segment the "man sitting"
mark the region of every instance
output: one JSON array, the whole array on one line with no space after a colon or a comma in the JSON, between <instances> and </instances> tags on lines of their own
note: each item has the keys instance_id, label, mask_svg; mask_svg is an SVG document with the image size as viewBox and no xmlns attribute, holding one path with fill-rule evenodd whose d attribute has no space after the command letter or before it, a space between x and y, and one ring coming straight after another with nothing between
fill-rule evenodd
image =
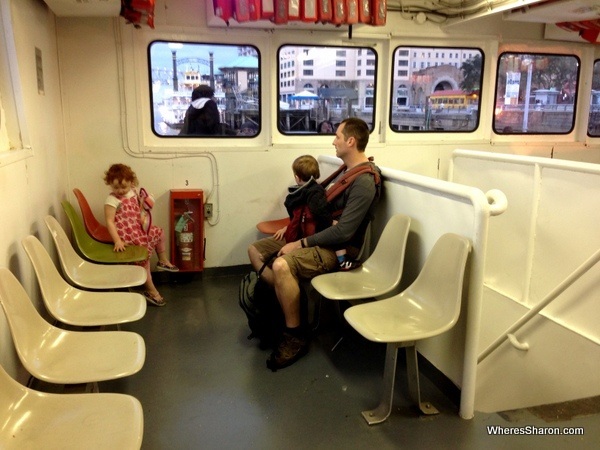
<instances>
[{"instance_id":1,"label":"man sitting","mask_svg":"<svg viewBox=\"0 0 600 450\"><path fill-rule=\"evenodd\" d=\"M356 257L362 245L367 227L373 216L379 189L372 174L364 173L355 179L351 186L329 204L331 211L343 211L335 224L311 236L287 243L273 238L262 239L250 245L248 251L250 262L257 271L262 266L264 259L277 252L277 256L272 265L263 271L262 278L273 287L285 318L285 329L279 344L274 350L267 361L267 367L274 371L291 365L308 352L309 344L307 332L301 323L300 312L300 289L299 282L336 269L338 264L335 250L345 247L349 257ZM337 129L333 144L336 149L336 156L342 159L348 171L361 164L372 164L364 153L369 139L369 128L365 122L357 118L348 118L343 121Z\"/></svg>"}]
</instances>

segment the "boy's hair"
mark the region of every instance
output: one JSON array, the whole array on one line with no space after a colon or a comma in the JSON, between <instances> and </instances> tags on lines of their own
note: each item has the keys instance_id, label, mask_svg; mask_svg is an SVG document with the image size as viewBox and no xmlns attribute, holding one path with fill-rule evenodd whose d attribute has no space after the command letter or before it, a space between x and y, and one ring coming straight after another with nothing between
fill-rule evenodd
<instances>
[{"instance_id":1,"label":"boy's hair","mask_svg":"<svg viewBox=\"0 0 600 450\"><path fill-rule=\"evenodd\" d=\"M135 173L129 166L122 164L112 164L109 168L105 173L104 180L107 185L111 185L116 180L120 182L125 181L129 181L134 186L138 186L138 181L137 177Z\"/></svg>"},{"instance_id":2,"label":"boy's hair","mask_svg":"<svg viewBox=\"0 0 600 450\"><path fill-rule=\"evenodd\" d=\"M316 181L320 176L320 172L318 162L313 156L309 155L304 155L295 159L292 165L292 169L295 175L296 175L303 181L309 181L312 176Z\"/></svg>"},{"instance_id":3,"label":"boy's hair","mask_svg":"<svg viewBox=\"0 0 600 450\"><path fill-rule=\"evenodd\" d=\"M342 133L346 141L350 137L354 137L357 142L357 150L360 152L364 152L368 143L369 139L369 134L370 132L367 124L362 120L358 118L352 117L346 119L342 121L340 125L345 124L343 128Z\"/></svg>"}]
</instances>

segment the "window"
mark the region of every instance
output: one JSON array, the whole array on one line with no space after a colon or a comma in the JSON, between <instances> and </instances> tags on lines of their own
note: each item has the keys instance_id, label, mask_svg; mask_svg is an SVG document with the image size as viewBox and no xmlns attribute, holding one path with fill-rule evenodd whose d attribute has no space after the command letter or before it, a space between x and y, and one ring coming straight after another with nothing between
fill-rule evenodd
<instances>
[{"instance_id":1,"label":"window","mask_svg":"<svg viewBox=\"0 0 600 450\"><path fill-rule=\"evenodd\" d=\"M591 95L590 100L590 108L588 122L588 135L591 137L600 137L600 61L596 60L594 64Z\"/></svg>"},{"instance_id":2,"label":"window","mask_svg":"<svg viewBox=\"0 0 600 450\"><path fill-rule=\"evenodd\" d=\"M17 59L11 19L10 1L0 0L0 167L30 157L33 153L30 146L25 117Z\"/></svg>"},{"instance_id":3,"label":"window","mask_svg":"<svg viewBox=\"0 0 600 450\"><path fill-rule=\"evenodd\" d=\"M495 99L495 107L493 125L494 132L498 134L567 134L573 130L575 118L575 106L580 63L576 56L547 54L502 53L499 58Z\"/></svg>"},{"instance_id":4,"label":"window","mask_svg":"<svg viewBox=\"0 0 600 450\"><path fill-rule=\"evenodd\" d=\"M296 89L279 87L278 96L280 100L278 119L278 128L281 133L299 135L317 134L318 125L324 121L330 121L334 126L349 116L362 118L373 130L375 100L376 96L375 78L378 57L372 48L309 46L284 45L278 49L279 67L285 60L291 60L298 64L306 60L314 61L314 69L310 74L304 73L296 79ZM353 70L361 65L373 68L362 75L360 70ZM278 74L279 80L284 76L281 69ZM340 70L341 67L353 68L350 70ZM306 85L310 80L310 88Z\"/></svg>"},{"instance_id":5,"label":"window","mask_svg":"<svg viewBox=\"0 0 600 450\"><path fill-rule=\"evenodd\" d=\"M392 98L390 116L390 128L397 132L472 132L479 126L480 94L483 76L483 54L480 50L469 48L440 48L399 47L394 50L393 78L391 94ZM445 61L445 56L452 53L461 56L462 63L458 67ZM401 66L408 70L396 70ZM466 55L474 55L471 59ZM407 59L406 55L413 56Z\"/></svg>"},{"instance_id":6,"label":"window","mask_svg":"<svg viewBox=\"0 0 600 450\"><path fill-rule=\"evenodd\" d=\"M148 47L151 88L152 114L153 132L160 137L212 138L217 137L252 137L260 133L260 55L256 47L249 45L242 46L208 43L198 43L154 41ZM211 101L216 108L206 110ZM194 96L195 103L192 102L192 92L199 87ZM186 123L186 112L189 118Z\"/></svg>"}]
</instances>

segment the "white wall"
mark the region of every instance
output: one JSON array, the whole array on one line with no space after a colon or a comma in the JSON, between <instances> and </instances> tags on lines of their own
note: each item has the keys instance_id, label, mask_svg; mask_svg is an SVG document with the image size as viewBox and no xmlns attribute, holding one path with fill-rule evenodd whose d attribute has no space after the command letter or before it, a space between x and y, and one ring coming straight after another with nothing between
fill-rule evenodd
<instances>
[{"instance_id":1,"label":"white wall","mask_svg":"<svg viewBox=\"0 0 600 450\"><path fill-rule=\"evenodd\" d=\"M13 23L23 95L23 101L33 153L32 157L7 165L0 166L0 203L1 207L0 244L1 265L10 269L20 280L36 304L40 307L40 299L36 281L30 262L21 246L20 240L31 233L37 235L47 247L53 250L52 242L43 221L44 215L56 213L60 208L60 200L67 187L67 170L58 66L56 33L54 16L41 1L34 0L12 1ZM4 313L0 309L0 363L15 376L19 370ZM42 52L44 75L44 95L38 94L36 77L35 48L39 48ZM24 371L18 374L24 378Z\"/></svg>"},{"instance_id":2,"label":"white wall","mask_svg":"<svg viewBox=\"0 0 600 450\"><path fill-rule=\"evenodd\" d=\"M190 0L157 0L155 30L146 27L136 30L121 19L101 18L59 18L57 31L60 59L61 90L64 102L69 173L68 199L74 201L71 188L79 187L89 199L95 212L102 216L101 204L108 191L101 180L103 173L111 163L120 162L131 165L137 173L141 183L158 197L154 222L168 230L168 190L176 188L202 188L207 193L212 190L211 160L198 154L180 159L158 155L161 145L166 146L181 145L187 151L211 151L216 161L219 179L218 200L213 190L212 202L220 220L215 226L206 223L206 268L246 264L246 246L258 237L254 226L257 222L285 215L281 204L286 186L292 182L290 163L299 154L333 154L332 137L315 137L300 141L280 136L276 130L276 114L273 110L276 94L276 53L279 45L302 39L312 42L340 44L347 41L347 30L334 28L327 31L296 32L292 39L288 28L273 31L206 28L205 8ZM262 56L263 134L259 139L225 144L203 140L157 144L149 126L146 49L147 43L157 38L168 39L249 42L258 47ZM431 137L399 136L386 129L387 100L384 93L378 103L377 119L383 126L372 135L368 151L380 165L445 179L451 152L456 146L456 134ZM551 143L517 143L509 141L491 142L489 119L483 119L481 132L459 136L467 140L460 147L545 156L556 156L600 162L600 152L597 147ZM353 39L376 38L381 67L379 71L380 94L388 91L389 57L398 41L390 41L390 30L398 30L399 16L390 16L388 27L356 29ZM402 20L402 33L407 35L407 43L421 45L422 39L415 42L415 34L422 33L443 38L434 42L438 45L465 44L464 37L447 34L432 25L419 26ZM542 27L536 25L529 27L529 37L540 37ZM119 63L123 65L124 99L119 88ZM486 31L492 35L501 35L498 26L488 24ZM481 44L493 55L495 44ZM484 100L491 103L494 95L489 93ZM511 24L505 26L516 30L520 29ZM488 61L488 69L493 70L492 62ZM123 132L128 135L124 145Z\"/></svg>"},{"instance_id":3,"label":"white wall","mask_svg":"<svg viewBox=\"0 0 600 450\"><path fill-rule=\"evenodd\" d=\"M156 29L135 29L121 18L56 18L41 0L11 0L19 64L27 120L34 156L0 169L0 200L3 208L0 241L4 265L15 272L38 303L39 297L29 264L20 245L20 239L30 233L38 234L49 249L53 248L43 223L45 214L54 214L65 224L60 202L65 197L75 202L72 189L78 186L89 199L96 213L101 216L101 205L108 191L102 180L103 173L111 163L122 162L131 165L136 171L142 184L157 196L155 222L167 229L168 189L188 187L210 190L214 180L209 158L199 155L182 158L155 159L157 153L141 152L130 143L145 146L148 117L142 114L149 105L143 101L147 86L143 63L146 52L145 39L166 36L183 40L205 39L220 42L246 40L258 46L263 57L263 137L229 148L198 140L196 151L212 151L217 164L219 189L211 198L220 221L214 226L207 225L206 268L246 264L246 248L258 235L254 227L258 221L282 216L285 186L292 181L290 163L299 154L334 154L331 137L316 137L301 141L283 137L275 132L276 51L279 44L292 42L348 43L347 30L289 32L286 28L273 31L206 28L205 5L195 0L156 0ZM399 136L387 130L387 99L390 57L395 44L424 45L423 35L433 39L426 44L441 45L482 45L488 55L485 68L493 72L498 45L494 39L515 32L519 38L541 39L544 27L488 20L454 28L446 33L430 23L420 26L390 14L387 27L355 27L353 39L376 43L382 65L377 80L381 89L376 120L382 124L372 136L368 151L380 165L445 179L452 150L457 147L578 160L600 163L600 147L595 143L527 142L496 138L490 134L490 119L482 116L481 132L466 135L448 134L431 137ZM35 78L35 47L42 49L45 80L45 95L38 95ZM7 327L0 314L1 359L3 363L14 360L14 355L6 350ZM575 49L593 56L593 46L553 44L555 49ZM467 34L483 31L493 39L469 41ZM491 108L493 93L483 97L484 108ZM119 67L125 63L122 80ZM122 138L127 130L129 141Z\"/></svg>"}]
</instances>

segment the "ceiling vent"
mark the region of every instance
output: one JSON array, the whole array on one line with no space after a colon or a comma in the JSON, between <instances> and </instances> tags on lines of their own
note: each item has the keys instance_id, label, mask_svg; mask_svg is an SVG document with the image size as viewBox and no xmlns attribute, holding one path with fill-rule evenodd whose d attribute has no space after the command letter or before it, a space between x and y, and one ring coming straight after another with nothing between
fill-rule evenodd
<instances>
[{"instance_id":1,"label":"ceiling vent","mask_svg":"<svg viewBox=\"0 0 600 450\"><path fill-rule=\"evenodd\" d=\"M44 0L56 16L63 17L118 17L121 9L121 0Z\"/></svg>"}]
</instances>

